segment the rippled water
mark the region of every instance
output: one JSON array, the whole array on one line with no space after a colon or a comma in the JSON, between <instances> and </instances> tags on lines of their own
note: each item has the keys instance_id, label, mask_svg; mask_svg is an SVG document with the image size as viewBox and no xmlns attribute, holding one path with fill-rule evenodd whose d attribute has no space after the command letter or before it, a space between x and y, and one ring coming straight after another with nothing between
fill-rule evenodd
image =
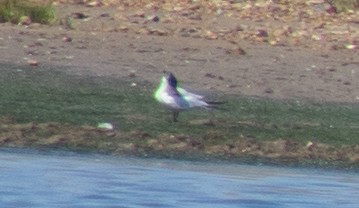
<instances>
[{"instance_id":1,"label":"rippled water","mask_svg":"<svg viewBox=\"0 0 359 208\"><path fill-rule=\"evenodd\" d=\"M204 208L209 207L267 207L324 207L349 207L358 208L359 184L359 174L336 171L280 168L264 166L254 166L231 164L220 164L166 160L126 158L97 155L82 155L71 153L49 153L17 152L6 150L0 150L0 207L4 208L11 207L69 207L73 208L108 207L196 207Z\"/></svg>"}]
</instances>

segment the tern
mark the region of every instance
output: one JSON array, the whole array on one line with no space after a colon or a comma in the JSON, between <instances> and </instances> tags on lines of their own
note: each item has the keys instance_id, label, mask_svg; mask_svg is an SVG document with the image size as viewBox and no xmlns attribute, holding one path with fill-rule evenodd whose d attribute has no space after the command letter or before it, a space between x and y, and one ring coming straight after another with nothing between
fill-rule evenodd
<instances>
[{"instance_id":1,"label":"tern","mask_svg":"<svg viewBox=\"0 0 359 208\"><path fill-rule=\"evenodd\" d=\"M162 78L158 87L155 91L154 95L155 99L167 109L169 109L172 113L173 122L177 122L178 116L180 111L186 110L188 109L200 107L208 109L211 108L218 108L217 105L219 104L223 104L223 102L213 102L205 101L203 96L198 94L192 93L178 86L178 82L175 76L170 72L165 72L165 74Z\"/></svg>"}]
</instances>

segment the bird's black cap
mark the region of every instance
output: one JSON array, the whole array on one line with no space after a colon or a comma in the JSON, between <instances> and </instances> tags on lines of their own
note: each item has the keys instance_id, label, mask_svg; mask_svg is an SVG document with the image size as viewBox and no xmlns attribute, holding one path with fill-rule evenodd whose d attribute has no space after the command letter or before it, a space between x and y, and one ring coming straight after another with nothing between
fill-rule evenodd
<instances>
[{"instance_id":1,"label":"bird's black cap","mask_svg":"<svg viewBox=\"0 0 359 208\"><path fill-rule=\"evenodd\" d=\"M176 88L177 86L177 80L174 75L170 72L166 71L168 72L165 72L165 77L167 80L170 86Z\"/></svg>"}]
</instances>

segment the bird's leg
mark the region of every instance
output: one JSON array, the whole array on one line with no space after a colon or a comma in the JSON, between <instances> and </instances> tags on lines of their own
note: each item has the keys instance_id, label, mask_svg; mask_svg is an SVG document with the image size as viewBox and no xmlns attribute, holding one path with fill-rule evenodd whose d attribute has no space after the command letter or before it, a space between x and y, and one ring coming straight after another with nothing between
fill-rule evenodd
<instances>
[{"instance_id":1,"label":"bird's leg","mask_svg":"<svg viewBox=\"0 0 359 208\"><path fill-rule=\"evenodd\" d=\"M172 111L173 121L173 122L177 122L177 120L179 113L178 111Z\"/></svg>"}]
</instances>

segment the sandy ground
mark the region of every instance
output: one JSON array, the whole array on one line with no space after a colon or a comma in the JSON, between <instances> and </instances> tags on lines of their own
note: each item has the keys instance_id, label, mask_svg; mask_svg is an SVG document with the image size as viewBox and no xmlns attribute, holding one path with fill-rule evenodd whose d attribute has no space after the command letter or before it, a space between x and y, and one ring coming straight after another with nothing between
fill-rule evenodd
<instances>
[{"instance_id":1,"label":"sandy ground","mask_svg":"<svg viewBox=\"0 0 359 208\"><path fill-rule=\"evenodd\" d=\"M208 28L217 28L221 26L234 24L233 19L225 16L203 15L199 20L191 21L169 21L161 16L169 17L157 10L150 9L146 10L124 10L114 6L88 7L81 4L56 4L56 10L59 21L51 26L47 26L35 24L25 25L12 25L8 23L1 24L0 41L0 62L9 62L21 65L39 65L44 64L56 66L68 66L71 73L101 76L109 76L122 77L136 76L155 84L160 78L164 69L175 73L183 86L198 92L205 92L211 90L219 91L224 93L245 96L255 96L279 99L308 99L318 101L351 102L359 102L359 61L358 48L349 49L333 47L333 40L328 45L317 40L306 41L301 44L291 44L288 40L286 44L268 44L268 41L254 41L248 38L232 40L206 32L204 36L191 34L200 30L204 24ZM237 25L243 26L242 22L251 25L247 20L236 20ZM263 38L258 33L256 38ZM253 24L260 24L254 20ZM359 24L354 23L354 28ZM31 66L34 70L37 66ZM149 14L159 14L153 16Z\"/></svg>"}]
</instances>

